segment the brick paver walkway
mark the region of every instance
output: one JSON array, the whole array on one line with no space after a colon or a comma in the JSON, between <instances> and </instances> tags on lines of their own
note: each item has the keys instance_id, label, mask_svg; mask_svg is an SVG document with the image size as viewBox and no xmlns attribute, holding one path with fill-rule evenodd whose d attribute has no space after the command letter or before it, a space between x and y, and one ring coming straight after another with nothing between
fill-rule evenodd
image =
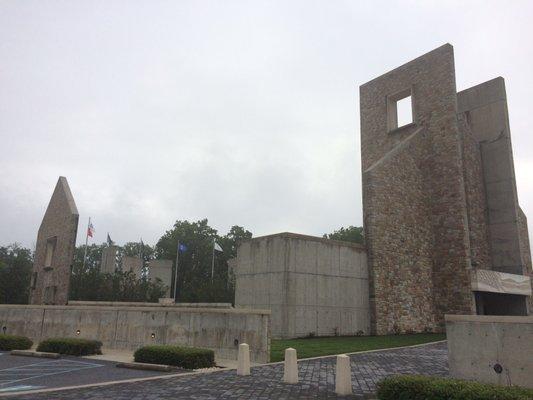
<instances>
[{"instance_id":1,"label":"brick paver walkway","mask_svg":"<svg viewBox=\"0 0 533 400\"><path fill-rule=\"evenodd\" d=\"M41 394L17 396L16 399L43 399L74 400L91 399L136 400L177 399L183 400L218 399L273 399L277 400L288 399L337 399L334 390L335 356L299 362L299 372L300 384L290 385L282 383L283 364L266 365L252 368L252 375L239 378L234 370L142 382L130 383ZM341 397L344 399L369 397L375 390L375 384L385 376L397 374L419 374L444 376L448 374L446 343L437 343L418 347L350 355L354 396Z\"/></svg>"}]
</instances>

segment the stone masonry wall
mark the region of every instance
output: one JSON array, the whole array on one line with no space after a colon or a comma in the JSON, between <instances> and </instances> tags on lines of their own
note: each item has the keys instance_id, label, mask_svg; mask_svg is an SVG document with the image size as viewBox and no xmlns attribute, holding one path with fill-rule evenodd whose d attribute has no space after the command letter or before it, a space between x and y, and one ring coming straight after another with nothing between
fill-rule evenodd
<instances>
[{"instance_id":1,"label":"stone masonry wall","mask_svg":"<svg viewBox=\"0 0 533 400\"><path fill-rule=\"evenodd\" d=\"M373 316L375 333L383 334L395 331L394 320L400 331L423 331L429 329L443 329L445 313L471 314L474 309L473 297L470 288L470 257L468 220L461 148L461 139L457 118L457 103L452 45L445 45L361 86L360 90L361 112L361 149L362 153L364 222L369 254L369 272L371 276L371 296L374 302ZM387 126L388 116L387 97L411 89L414 119L412 124L389 132ZM381 301L395 291L410 293L411 300L393 307ZM408 139L418 143L412 147L405 147L404 141L415 133L417 137ZM387 185L388 193L378 188L382 183ZM409 152L418 154L403 155L395 153Z\"/></svg>"},{"instance_id":2,"label":"stone masonry wall","mask_svg":"<svg viewBox=\"0 0 533 400\"><path fill-rule=\"evenodd\" d=\"M403 332L433 330L435 325L434 315L431 253L433 245L427 183L424 178L424 171L427 167L424 156L426 142L424 130L420 129L409 137L381 162L365 171L363 185L365 199L373 199L365 208L365 223L368 261L374 268L369 276L371 315L371 321L376 333Z\"/></svg>"}]
</instances>

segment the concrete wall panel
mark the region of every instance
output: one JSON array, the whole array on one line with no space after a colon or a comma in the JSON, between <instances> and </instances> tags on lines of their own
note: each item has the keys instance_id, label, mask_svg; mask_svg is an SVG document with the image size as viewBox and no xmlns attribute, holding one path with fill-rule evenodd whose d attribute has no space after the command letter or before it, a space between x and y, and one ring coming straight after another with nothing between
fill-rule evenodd
<instances>
[{"instance_id":1,"label":"concrete wall panel","mask_svg":"<svg viewBox=\"0 0 533 400\"><path fill-rule=\"evenodd\" d=\"M105 347L132 350L147 344L173 344L202 347L213 349L218 358L236 359L238 348L234 341L249 343L252 360L259 362L268 362L270 347L270 311L249 310L166 307L162 306L138 307L96 306L37 306L3 305L0 308L0 320L8 333L28 336L36 343L43 339L53 337L76 337L101 340Z\"/></svg>"},{"instance_id":2,"label":"concrete wall panel","mask_svg":"<svg viewBox=\"0 0 533 400\"><path fill-rule=\"evenodd\" d=\"M361 330L369 334L368 317L369 304L368 273L364 248L360 245L289 233L256 238L242 244L239 248L235 266L236 285L235 306L272 309L272 331L274 337L285 338L313 335L355 334ZM255 254L264 252L269 254Z\"/></svg>"},{"instance_id":3,"label":"concrete wall panel","mask_svg":"<svg viewBox=\"0 0 533 400\"><path fill-rule=\"evenodd\" d=\"M446 331L448 344L449 364L451 375L457 378L504 385L516 385L528 387L533 387L533 345L533 317L517 317L446 315ZM498 365L502 367L502 373L497 373Z\"/></svg>"}]
</instances>

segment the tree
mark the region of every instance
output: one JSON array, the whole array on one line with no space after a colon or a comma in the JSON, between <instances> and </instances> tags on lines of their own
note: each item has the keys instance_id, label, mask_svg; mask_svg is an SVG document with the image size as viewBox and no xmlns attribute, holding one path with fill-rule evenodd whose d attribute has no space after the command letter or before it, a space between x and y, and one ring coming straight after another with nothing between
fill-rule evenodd
<instances>
[{"instance_id":1,"label":"tree","mask_svg":"<svg viewBox=\"0 0 533 400\"><path fill-rule=\"evenodd\" d=\"M138 278L133 272L119 270L112 274L99 272L103 250L108 246L107 242L99 245L93 244L87 247L87 260L83 268L83 259L85 251L85 244L76 248L72 273L69 299L74 300L101 301L140 301L157 302L165 293L164 285L160 280L148 281L142 277ZM145 244L141 246L141 242L129 242L121 246L117 246L117 262L121 268L123 256L129 256L138 257L142 252L144 263L153 258L154 248Z\"/></svg>"},{"instance_id":2,"label":"tree","mask_svg":"<svg viewBox=\"0 0 533 400\"><path fill-rule=\"evenodd\" d=\"M224 254L228 255L228 259L233 258L237 256L237 251L238 247L243 241L248 240L252 238L252 232L246 230L242 227L234 225L227 234L219 239L219 243L224 250L225 250Z\"/></svg>"},{"instance_id":3,"label":"tree","mask_svg":"<svg viewBox=\"0 0 533 400\"><path fill-rule=\"evenodd\" d=\"M119 246L118 250L118 254L119 264L121 264L121 261L124 256L139 257L142 253L143 263L145 264L152 259L154 259L154 249L152 246L139 242L126 242L123 246Z\"/></svg>"},{"instance_id":4,"label":"tree","mask_svg":"<svg viewBox=\"0 0 533 400\"><path fill-rule=\"evenodd\" d=\"M176 259L178 241L187 247L186 251L180 252L178 270L177 284L178 301L187 302L233 302L234 298L233 286L228 278L228 260L236 255L236 250L239 242L252 236L250 232L239 226L233 226L228 234L222 237L218 235L216 230L210 227L207 218L196 222L182 221L176 221L172 229L168 231L160 238L155 247L156 259ZM211 280L214 239L222 246L223 252L215 252L214 276Z\"/></svg>"},{"instance_id":5,"label":"tree","mask_svg":"<svg viewBox=\"0 0 533 400\"><path fill-rule=\"evenodd\" d=\"M363 227L350 226L347 228L341 227L340 229L336 230L332 233L328 234L324 234L323 237L329 239L364 244L364 238Z\"/></svg>"},{"instance_id":6,"label":"tree","mask_svg":"<svg viewBox=\"0 0 533 400\"><path fill-rule=\"evenodd\" d=\"M133 272L129 271L117 271L113 274L105 273L101 273L98 269L93 268L89 269L74 269L71 276L71 283L69 299L74 300L98 301L155 302L165 294L165 289L161 280L151 281L141 278L137 278Z\"/></svg>"},{"instance_id":7,"label":"tree","mask_svg":"<svg viewBox=\"0 0 533 400\"><path fill-rule=\"evenodd\" d=\"M4 247L0 247L0 302L4 304L28 304L33 259L31 250L22 247L16 243Z\"/></svg>"},{"instance_id":8,"label":"tree","mask_svg":"<svg viewBox=\"0 0 533 400\"><path fill-rule=\"evenodd\" d=\"M106 243L98 244L92 244L87 246L87 256L86 260L85 265L86 270L99 270L102 256L103 249L107 247ZM73 266L74 269L78 268L82 268L83 264L86 245L82 245L77 247L76 248L74 253Z\"/></svg>"}]
</instances>

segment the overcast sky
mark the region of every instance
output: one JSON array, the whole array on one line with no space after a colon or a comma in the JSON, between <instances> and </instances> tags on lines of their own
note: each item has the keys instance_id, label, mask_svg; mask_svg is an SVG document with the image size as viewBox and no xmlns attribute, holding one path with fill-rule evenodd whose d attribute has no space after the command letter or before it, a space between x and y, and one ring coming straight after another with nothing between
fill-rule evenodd
<instances>
[{"instance_id":1,"label":"overcast sky","mask_svg":"<svg viewBox=\"0 0 533 400\"><path fill-rule=\"evenodd\" d=\"M386 1L124 1L0 1L0 245L14 242L33 247L40 222L59 175L67 177L80 213L78 243L84 242L87 219L91 215L96 231L95 242L105 241L107 231L117 243L140 240L153 244L178 219L195 220L208 217L210 224L224 234L235 223L252 231L255 236L284 231L320 235L342 226L362 224L358 86L373 78L447 42L454 46L458 90L501 76L506 79L518 190L521 204L533 227L533 111L533 1Z\"/></svg>"}]
</instances>

